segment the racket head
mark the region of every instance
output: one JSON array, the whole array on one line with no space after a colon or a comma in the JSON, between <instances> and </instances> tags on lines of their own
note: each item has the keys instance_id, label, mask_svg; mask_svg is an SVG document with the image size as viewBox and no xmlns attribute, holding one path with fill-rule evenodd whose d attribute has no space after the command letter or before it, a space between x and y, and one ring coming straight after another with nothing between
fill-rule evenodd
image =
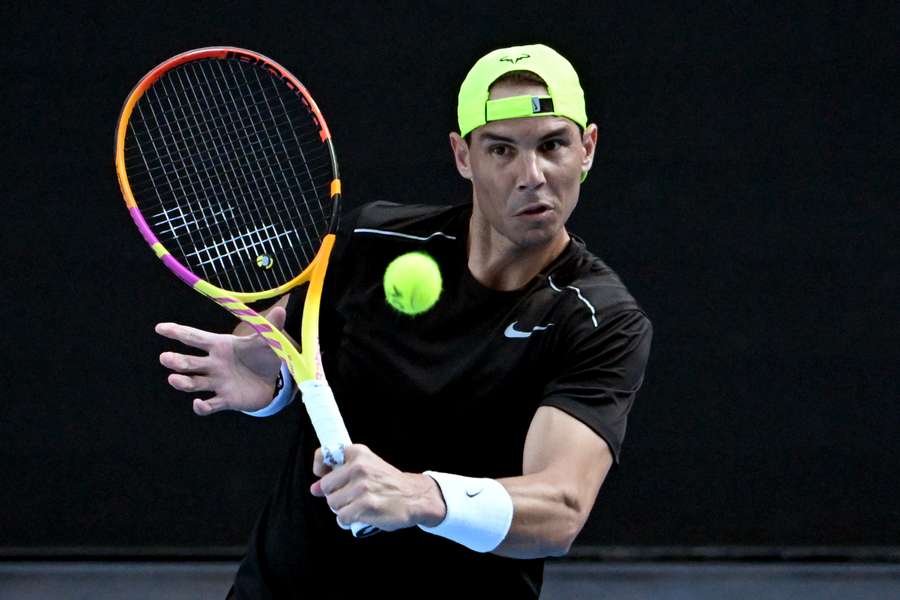
<instances>
[{"instance_id":1,"label":"racket head","mask_svg":"<svg viewBox=\"0 0 900 600\"><path fill-rule=\"evenodd\" d=\"M129 94L118 119L115 140L115 168L126 205L144 238L171 271L201 292L249 302L278 296L312 277L325 236L334 232L339 216L341 189L339 171L329 127L308 90L285 68L262 54L236 47L211 47L188 51L164 61L146 74Z\"/></svg>"}]
</instances>

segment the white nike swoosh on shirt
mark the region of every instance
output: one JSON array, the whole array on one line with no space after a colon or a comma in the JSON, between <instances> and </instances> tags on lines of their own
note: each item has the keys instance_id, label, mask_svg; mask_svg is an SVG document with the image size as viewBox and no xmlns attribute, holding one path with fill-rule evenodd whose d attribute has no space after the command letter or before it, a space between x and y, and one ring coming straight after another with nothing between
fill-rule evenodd
<instances>
[{"instance_id":1,"label":"white nike swoosh on shirt","mask_svg":"<svg viewBox=\"0 0 900 600\"><path fill-rule=\"evenodd\" d=\"M533 332L546 330L554 324L550 323L544 326L536 326L530 331L520 331L515 328L518 322L516 321L507 326L504 332L505 337L510 338L525 338L530 337Z\"/></svg>"}]
</instances>

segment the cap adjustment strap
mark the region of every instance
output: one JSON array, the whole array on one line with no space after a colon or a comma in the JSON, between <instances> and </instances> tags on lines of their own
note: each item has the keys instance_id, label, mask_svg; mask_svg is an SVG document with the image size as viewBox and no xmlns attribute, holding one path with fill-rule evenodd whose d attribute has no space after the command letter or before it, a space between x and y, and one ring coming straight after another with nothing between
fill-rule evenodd
<instances>
[{"instance_id":1,"label":"cap adjustment strap","mask_svg":"<svg viewBox=\"0 0 900 600\"><path fill-rule=\"evenodd\" d=\"M544 114L554 114L553 98L549 96L529 96L525 95L485 101L485 122L514 118L527 117Z\"/></svg>"}]
</instances>

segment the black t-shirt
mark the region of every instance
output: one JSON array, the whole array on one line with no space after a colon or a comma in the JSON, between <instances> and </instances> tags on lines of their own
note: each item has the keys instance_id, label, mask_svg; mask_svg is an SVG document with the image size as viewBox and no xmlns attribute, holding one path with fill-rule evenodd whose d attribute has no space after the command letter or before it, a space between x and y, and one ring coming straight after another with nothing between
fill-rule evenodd
<instances>
[{"instance_id":1,"label":"black t-shirt","mask_svg":"<svg viewBox=\"0 0 900 600\"><path fill-rule=\"evenodd\" d=\"M650 322L616 275L575 237L562 254L520 291L497 291L482 286L467 269L466 248L471 204L449 207L371 203L345 217L330 263L320 315L320 340L324 368L352 437L402 471L419 472L429 469L475 477L501 478L521 475L523 447L530 422L539 406L555 406L585 423L607 442L618 462L629 410L644 375L652 332ZM250 547L236 579L238 597L261 598L313 597L319 590L332 598L365 596L378 590L390 597L536 598L541 588L543 560L519 560L474 552L453 542L412 528L359 540L339 528L324 500L310 495L312 456L318 444L305 412L300 414L300 432L277 486L253 532ZM399 255L416 249L428 252L442 268L443 292L434 309L415 317L399 314L386 303L382 279L387 264ZM288 306L287 331L298 339L303 293L294 293Z\"/></svg>"}]
</instances>

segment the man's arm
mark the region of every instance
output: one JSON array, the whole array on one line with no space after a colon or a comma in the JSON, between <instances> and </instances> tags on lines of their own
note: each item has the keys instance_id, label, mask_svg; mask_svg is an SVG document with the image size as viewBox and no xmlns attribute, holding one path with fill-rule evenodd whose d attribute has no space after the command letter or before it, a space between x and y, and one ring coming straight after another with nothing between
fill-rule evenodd
<instances>
[{"instance_id":1,"label":"man's arm","mask_svg":"<svg viewBox=\"0 0 900 600\"><path fill-rule=\"evenodd\" d=\"M523 455L523 476L497 480L506 488L513 500L514 512L511 528L503 542L492 553L513 558L533 558L565 555L587 520L601 486L614 462L607 443L585 424L561 410L551 407L540 407L532 421L526 439Z\"/></svg>"},{"instance_id":2,"label":"man's arm","mask_svg":"<svg viewBox=\"0 0 900 600\"><path fill-rule=\"evenodd\" d=\"M553 407L542 407L536 413L526 438L523 456L523 476L498 480L510 495L513 503L513 517L510 529L502 543L491 552L515 558L535 558L565 554L585 523L601 485L612 464L612 456L606 442L580 421ZM314 496L325 497L341 523L361 521L373 524L386 531L418 525L435 527L444 520L447 510L441 490L433 478L421 473L404 473L387 463L362 444L355 444L345 449L345 466L335 470L324 464L321 449L316 451L313 470L321 479L311 486Z\"/></svg>"}]
</instances>

